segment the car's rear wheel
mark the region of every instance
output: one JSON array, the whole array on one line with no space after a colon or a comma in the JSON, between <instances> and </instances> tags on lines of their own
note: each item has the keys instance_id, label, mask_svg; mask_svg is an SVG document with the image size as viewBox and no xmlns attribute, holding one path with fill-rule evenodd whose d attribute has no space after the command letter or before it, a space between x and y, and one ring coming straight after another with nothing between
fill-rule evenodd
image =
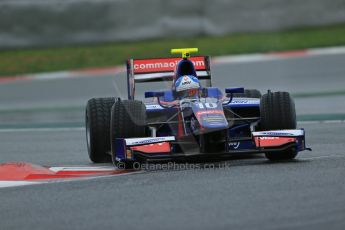
<instances>
[{"instance_id":1,"label":"car's rear wheel","mask_svg":"<svg viewBox=\"0 0 345 230\"><path fill-rule=\"evenodd\" d=\"M260 114L261 118L260 123L260 127L262 131L273 130L296 129L296 118L295 105L293 100L288 92L269 92L263 95L261 99L260 106ZM294 159L297 155L297 151L294 147L285 151L277 152L265 153L265 155L268 159L272 161L283 160L287 160Z\"/></svg>"},{"instance_id":2,"label":"car's rear wheel","mask_svg":"<svg viewBox=\"0 0 345 230\"><path fill-rule=\"evenodd\" d=\"M245 98L261 98L261 92L259 90L255 89L246 89L245 88L244 93L236 93L232 96L236 98L242 97Z\"/></svg>"},{"instance_id":3,"label":"car's rear wheel","mask_svg":"<svg viewBox=\"0 0 345 230\"><path fill-rule=\"evenodd\" d=\"M115 101L115 98L91 98L87 103L85 115L86 130L86 134L88 154L91 161L98 163L111 162L111 158L109 154L110 150L110 121L111 109Z\"/></svg>"},{"instance_id":4,"label":"car's rear wheel","mask_svg":"<svg viewBox=\"0 0 345 230\"><path fill-rule=\"evenodd\" d=\"M116 146L115 144L116 138L125 138L146 137L146 108L144 104L140 101L132 100L119 100L115 102L112 108L111 115L111 126L110 130L111 150L112 160L115 165L119 165L119 161L116 158ZM123 168L133 168L134 161L127 160L120 163Z\"/></svg>"}]
</instances>

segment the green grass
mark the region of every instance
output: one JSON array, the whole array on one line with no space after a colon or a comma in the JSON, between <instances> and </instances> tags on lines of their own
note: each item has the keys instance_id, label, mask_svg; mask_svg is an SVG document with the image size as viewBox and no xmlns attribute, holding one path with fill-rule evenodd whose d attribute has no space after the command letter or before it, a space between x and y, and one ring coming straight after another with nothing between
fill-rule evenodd
<instances>
[{"instance_id":1,"label":"green grass","mask_svg":"<svg viewBox=\"0 0 345 230\"><path fill-rule=\"evenodd\" d=\"M135 42L120 42L103 44L56 48L44 48L13 50L4 50L0 51L0 76L12 76L20 74L66 70L95 67L106 67L123 64L125 60L132 57L139 58L168 56L170 48L189 47L199 47L200 54L215 55L237 54L259 52L268 52L299 49L317 47L336 46L345 45L345 24L318 28L309 28L277 32L238 34L216 37L207 37L184 39L164 39Z\"/></svg>"}]
</instances>

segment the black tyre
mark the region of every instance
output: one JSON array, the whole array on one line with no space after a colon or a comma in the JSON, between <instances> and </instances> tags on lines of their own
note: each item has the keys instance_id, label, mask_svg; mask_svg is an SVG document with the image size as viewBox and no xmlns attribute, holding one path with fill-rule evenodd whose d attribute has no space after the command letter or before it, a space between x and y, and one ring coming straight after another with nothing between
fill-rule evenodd
<instances>
[{"instance_id":1,"label":"black tyre","mask_svg":"<svg viewBox=\"0 0 345 230\"><path fill-rule=\"evenodd\" d=\"M260 125L262 131L271 130L296 129L296 117L295 106L294 102L290 96L288 92L269 92L262 96L260 104L260 114L261 118ZM287 160L296 158L297 153L296 149L291 149L281 152L265 153L266 157L270 160L274 161L279 160Z\"/></svg>"},{"instance_id":2,"label":"black tyre","mask_svg":"<svg viewBox=\"0 0 345 230\"><path fill-rule=\"evenodd\" d=\"M236 93L232 96L234 97L238 97L237 98L239 97L250 98L261 98L261 92L259 90L255 89L245 89L244 93Z\"/></svg>"},{"instance_id":3,"label":"black tyre","mask_svg":"<svg viewBox=\"0 0 345 230\"><path fill-rule=\"evenodd\" d=\"M111 108L115 102L115 98L92 98L87 103L85 116L86 130L86 135L88 152L90 160L97 163L111 162L110 149L111 149L110 142L110 130Z\"/></svg>"},{"instance_id":4,"label":"black tyre","mask_svg":"<svg viewBox=\"0 0 345 230\"><path fill-rule=\"evenodd\" d=\"M144 104L140 101L132 100L119 100L115 102L112 108L111 117L111 127L110 131L112 158L113 163L116 165L119 163L116 159L115 152L115 142L116 138L121 138L146 137L146 108ZM121 162L121 166L124 168L132 168L134 161L128 161L126 162Z\"/></svg>"}]
</instances>

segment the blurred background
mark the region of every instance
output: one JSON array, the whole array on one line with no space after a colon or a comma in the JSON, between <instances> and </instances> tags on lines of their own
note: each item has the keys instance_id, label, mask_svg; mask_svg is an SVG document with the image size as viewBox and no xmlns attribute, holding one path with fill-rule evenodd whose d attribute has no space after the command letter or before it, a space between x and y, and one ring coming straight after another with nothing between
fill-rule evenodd
<instances>
[{"instance_id":1,"label":"blurred background","mask_svg":"<svg viewBox=\"0 0 345 230\"><path fill-rule=\"evenodd\" d=\"M215 0L211 2L204 0L191 0L187 1L181 0L169 1L157 0L22 0L1 0L0 5L0 48L14 48L69 45L76 44L95 44L118 41L139 41L145 39L178 38L187 38L205 36L218 36L233 33L275 31L305 27L331 25L345 22L345 4L343 0L306 0L302 1L296 0L285 1L281 0Z\"/></svg>"}]
</instances>

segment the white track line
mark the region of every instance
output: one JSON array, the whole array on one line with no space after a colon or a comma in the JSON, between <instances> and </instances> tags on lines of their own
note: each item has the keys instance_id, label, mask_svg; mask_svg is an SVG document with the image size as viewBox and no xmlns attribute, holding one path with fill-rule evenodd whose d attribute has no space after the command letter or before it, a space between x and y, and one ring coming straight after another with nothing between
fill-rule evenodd
<instances>
[{"instance_id":1,"label":"white track line","mask_svg":"<svg viewBox=\"0 0 345 230\"><path fill-rule=\"evenodd\" d=\"M114 170L114 166L61 166L59 167L49 167L49 171L50 170L54 172L69 171L90 171L99 172L106 171L110 171Z\"/></svg>"},{"instance_id":2,"label":"white track line","mask_svg":"<svg viewBox=\"0 0 345 230\"><path fill-rule=\"evenodd\" d=\"M213 64L220 64L243 63L254 62L271 61L295 58L302 58L315 56L334 55L341 54L345 54L345 47L330 47L328 48L318 48L302 50L288 51L277 52L271 53L255 53L251 54L233 55L220 56L212 58Z\"/></svg>"},{"instance_id":3,"label":"white track line","mask_svg":"<svg viewBox=\"0 0 345 230\"><path fill-rule=\"evenodd\" d=\"M24 181L0 181L0 188L11 187L16 187L21 186L32 185L41 184L41 182Z\"/></svg>"},{"instance_id":4,"label":"white track line","mask_svg":"<svg viewBox=\"0 0 345 230\"><path fill-rule=\"evenodd\" d=\"M269 56L265 54L251 54L249 55L233 55L216 57L212 59L214 64L221 64L240 63L257 62L262 61L271 61L281 59L283 57Z\"/></svg>"},{"instance_id":5,"label":"white track line","mask_svg":"<svg viewBox=\"0 0 345 230\"><path fill-rule=\"evenodd\" d=\"M334 123L335 124L344 123L345 121L345 120L318 120L316 121L297 121L298 124L330 124Z\"/></svg>"},{"instance_id":6,"label":"white track line","mask_svg":"<svg viewBox=\"0 0 345 230\"><path fill-rule=\"evenodd\" d=\"M92 180L102 178L107 178L121 176L127 175L140 174L146 172L144 171L134 171L136 172L131 172L118 174L108 175L88 176L79 178L65 179L56 179L48 180L36 181L38 180L32 181L0 181L0 188L17 187L22 186L35 185L44 184L61 183L72 182L81 181ZM113 167L112 167L113 169L115 168Z\"/></svg>"},{"instance_id":7,"label":"white track line","mask_svg":"<svg viewBox=\"0 0 345 230\"><path fill-rule=\"evenodd\" d=\"M309 157L304 157L306 158L302 157L298 159L305 160L311 160L320 159L324 159L339 158L344 158L345 156L344 154L344 156L334 155L336 156L329 155L325 156L321 156Z\"/></svg>"},{"instance_id":8,"label":"white track line","mask_svg":"<svg viewBox=\"0 0 345 230\"><path fill-rule=\"evenodd\" d=\"M327 48L315 48L307 50L308 54L311 55L329 55L344 54L345 52L345 47L329 47Z\"/></svg>"}]
</instances>

